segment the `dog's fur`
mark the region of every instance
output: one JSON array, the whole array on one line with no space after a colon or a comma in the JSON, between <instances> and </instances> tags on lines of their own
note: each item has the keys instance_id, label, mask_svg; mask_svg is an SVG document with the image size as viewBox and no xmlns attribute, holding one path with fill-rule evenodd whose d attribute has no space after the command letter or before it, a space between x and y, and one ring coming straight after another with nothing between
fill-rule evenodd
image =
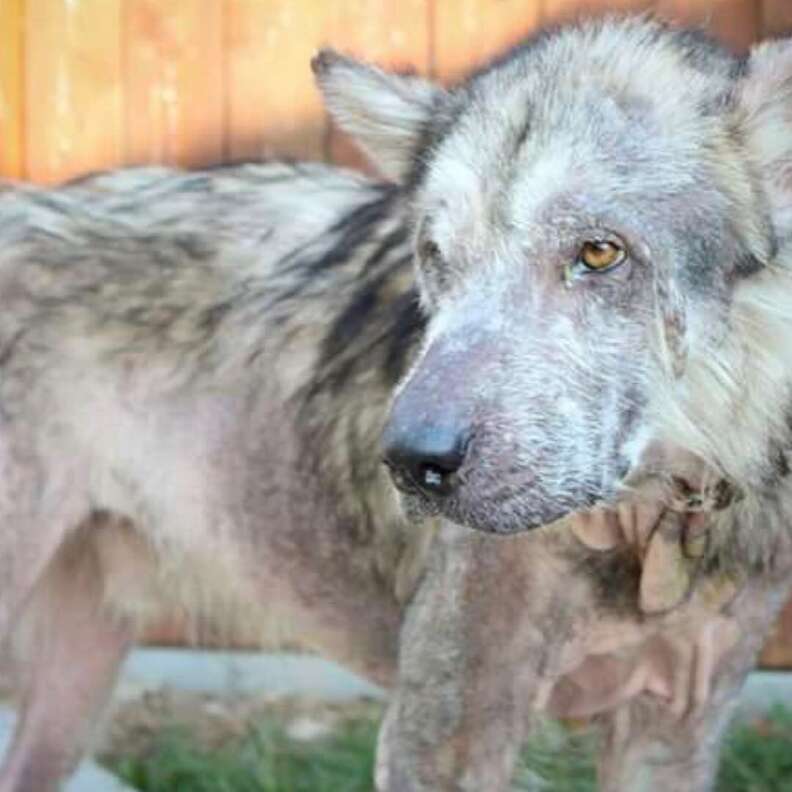
<instances>
[{"instance_id":1,"label":"dog's fur","mask_svg":"<svg viewBox=\"0 0 792 792\"><path fill-rule=\"evenodd\" d=\"M729 708L787 591L792 554L786 522L792 499L788 462L792 316L792 44L768 44L739 60L699 37L643 19L592 23L539 36L449 92L412 77L395 77L326 51L313 64L330 110L391 180L387 185L320 165L235 166L192 175L159 169L121 171L46 190L18 186L0 193L0 452L3 463L0 627L27 659L21 721L0 782L2 792L52 790L77 760L122 659L140 627L174 606L188 611L197 627L234 634L255 624L269 644L297 636L394 690L380 738L377 786L387 791L507 789L516 750L535 710L603 717L601 784L606 790L709 789ZM405 497L418 523L406 522L379 459L378 444L398 381L389 427L453 419L473 436L453 495ZM607 233L627 240L628 260L612 272L586 274L575 259L582 241ZM450 521L497 533L518 532L571 516L558 524L518 536L489 538ZM711 504L695 501L715 481Z\"/></svg>"}]
</instances>

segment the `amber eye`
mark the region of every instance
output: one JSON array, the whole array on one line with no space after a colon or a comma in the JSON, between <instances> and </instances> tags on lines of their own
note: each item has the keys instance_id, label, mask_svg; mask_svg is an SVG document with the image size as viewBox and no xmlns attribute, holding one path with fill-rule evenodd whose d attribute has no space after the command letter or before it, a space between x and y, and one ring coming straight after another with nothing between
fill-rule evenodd
<instances>
[{"instance_id":1,"label":"amber eye","mask_svg":"<svg viewBox=\"0 0 792 792\"><path fill-rule=\"evenodd\" d=\"M624 259L626 254L624 249L613 242L604 240L586 241L581 248L578 258L579 262L587 269L593 271L602 271L613 267L621 263Z\"/></svg>"}]
</instances>

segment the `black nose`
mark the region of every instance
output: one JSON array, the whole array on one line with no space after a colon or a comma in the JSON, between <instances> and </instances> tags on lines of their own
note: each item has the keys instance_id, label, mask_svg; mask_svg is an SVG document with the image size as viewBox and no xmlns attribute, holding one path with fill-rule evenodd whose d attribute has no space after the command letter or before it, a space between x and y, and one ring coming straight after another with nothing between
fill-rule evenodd
<instances>
[{"instance_id":1,"label":"black nose","mask_svg":"<svg viewBox=\"0 0 792 792\"><path fill-rule=\"evenodd\" d=\"M406 429L391 424L385 431L382 441L384 462L390 468L395 484L401 489L409 491L417 488L431 495L448 495L454 488L459 478L455 475L462 466L466 455L469 437L455 428L431 425Z\"/></svg>"}]
</instances>

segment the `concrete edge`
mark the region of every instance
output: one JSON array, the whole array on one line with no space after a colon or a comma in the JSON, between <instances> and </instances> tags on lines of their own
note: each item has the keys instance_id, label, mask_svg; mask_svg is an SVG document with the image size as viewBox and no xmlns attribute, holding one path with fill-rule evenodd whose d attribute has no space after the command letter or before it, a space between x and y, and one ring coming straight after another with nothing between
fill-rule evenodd
<instances>
[{"instance_id":1,"label":"concrete edge","mask_svg":"<svg viewBox=\"0 0 792 792\"><path fill-rule=\"evenodd\" d=\"M165 688L220 695L239 696L262 693L272 697L306 696L329 701L345 701L363 698L387 700L387 692L334 663L315 656L294 654L268 654L175 649L139 648L132 653L122 669L114 700L121 701ZM755 671L750 675L742 692L736 715L742 719L759 716L778 704L792 709L792 672ZM66 785L64 792L135 792L88 758ZM4 752L11 738L15 716L11 709L0 706L0 752Z\"/></svg>"}]
</instances>

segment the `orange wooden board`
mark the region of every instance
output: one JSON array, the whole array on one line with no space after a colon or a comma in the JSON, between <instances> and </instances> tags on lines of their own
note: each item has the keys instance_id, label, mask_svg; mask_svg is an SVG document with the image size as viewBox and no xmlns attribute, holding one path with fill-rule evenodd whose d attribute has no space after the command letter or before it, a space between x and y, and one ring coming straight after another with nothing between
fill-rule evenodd
<instances>
[{"instance_id":1,"label":"orange wooden board","mask_svg":"<svg viewBox=\"0 0 792 792\"><path fill-rule=\"evenodd\" d=\"M760 658L760 665L769 668L792 668L792 601L790 601L783 610L776 624L772 634L766 644Z\"/></svg>"},{"instance_id":2,"label":"orange wooden board","mask_svg":"<svg viewBox=\"0 0 792 792\"><path fill-rule=\"evenodd\" d=\"M541 21L543 3L531 3L524 0L501 0L497 2L482 2L478 0L435 0L434 19L435 40L434 49L435 71L440 78L447 81L460 77L472 67L484 62L536 29Z\"/></svg>"},{"instance_id":3,"label":"orange wooden board","mask_svg":"<svg viewBox=\"0 0 792 792\"><path fill-rule=\"evenodd\" d=\"M320 98L314 84L309 60L322 42L324 29L336 3L317 3L310 0L228 0L226 81L227 85L227 148L231 159L258 158L274 154L299 158L322 158L325 120Z\"/></svg>"},{"instance_id":4,"label":"orange wooden board","mask_svg":"<svg viewBox=\"0 0 792 792\"><path fill-rule=\"evenodd\" d=\"M792 2L789 0L763 0L762 5L762 35L778 36L783 34L792 35Z\"/></svg>"},{"instance_id":5,"label":"orange wooden board","mask_svg":"<svg viewBox=\"0 0 792 792\"><path fill-rule=\"evenodd\" d=\"M131 163L147 163L156 162L189 166L217 162L224 156L224 5L222 0L128 0L124 4L123 49L125 160Z\"/></svg>"},{"instance_id":6,"label":"orange wooden board","mask_svg":"<svg viewBox=\"0 0 792 792\"><path fill-rule=\"evenodd\" d=\"M24 6L25 67L25 154L27 175L35 181L52 182L93 169L107 167L118 163L121 158L120 0L27 0Z\"/></svg>"},{"instance_id":7,"label":"orange wooden board","mask_svg":"<svg viewBox=\"0 0 792 792\"><path fill-rule=\"evenodd\" d=\"M358 58L392 69L412 71L428 76L431 69L431 46L429 16L432 0L406 0L396 3L391 0L374 0L364 3L353 0L337 0L331 4L333 10L328 19L324 34L324 43ZM335 163L372 171L358 150L341 131L331 125L326 155Z\"/></svg>"},{"instance_id":8,"label":"orange wooden board","mask_svg":"<svg viewBox=\"0 0 792 792\"><path fill-rule=\"evenodd\" d=\"M758 38L761 26L761 10L757 0L700 0L692 2L688 0L658 0L657 5L658 11L673 22L704 27L724 43L737 51L745 50Z\"/></svg>"},{"instance_id":9,"label":"orange wooden board","mask_svg":"<svg viewBox=\"0 0 792 792\"><path fill-rule=\"evenodd\" d=\"M552 23L558 23L583 18L588 15L601 15L606 12L639 12L654 11L656 4L653 0L611 0L606 3L596 0L546 0L543 4L543 24Z\"/></svg>"},{"instance_id":10,"label":"orange wooden board","mask_svg":"<svg viewBox=\"0 0 792 792\"><path fill-rule=\"evenodd\" d=\"M23 0L0 0L0 177L21 178L24 174L23 117L24 106L23 101Z\"/></svg>"}]
</instances>

